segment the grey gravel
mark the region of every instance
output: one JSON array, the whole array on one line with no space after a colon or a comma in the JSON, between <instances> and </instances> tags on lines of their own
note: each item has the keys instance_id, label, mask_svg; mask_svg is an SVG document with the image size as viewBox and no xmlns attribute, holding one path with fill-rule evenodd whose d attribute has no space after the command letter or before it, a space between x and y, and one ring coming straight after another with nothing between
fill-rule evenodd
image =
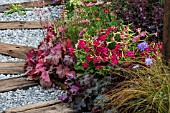
<instances>
[{"instance_id":1,"label":"grey gravel","mask_svg":"<svg viewBox=\"0 0 170 113\"><path fill-rule=\"evenodd\" d=\"M6 74L0 74L0 78L1 80L4 79L12 78L25 76L25 74L10 74L4 75Z\"/></svg>"},{"instance_id":2,"label":"grey gravel","mask_svg":"<svg viewBox=\"0 0 170 113\"><path fill-rule=\"evenodd\" d=\"M0 93L0 113L3 110L10 108L13 108L22 106L35 103L44 101L57 100L58 100L58 96L60 96L64 94L65 94L65 92L59 88L58 87L54 87L49 89L45 89L40 86L36 86L32 87L28 88L30 89L25 90L21 90L11 91L3 93Z\"/></svg>"},{"instance_id":3,"label":"grey gravel","mask_svg":"<svg viewBox=\"0 0 170 113\"><path fill-rule=\"evenodd\" d=\"M39 1L37 0L0 0L0 5L8 4L15 3L28 2L35 1Z\"/></svg>"},{"instance_id":4,"label":"grey gravel","mask_svg":"<svg viewBox=\"0 0 170 113\"><path fill-rule=\"evenodd\" d=\"M44 89L40 86L35 86L33 87L28 88L30 89L11 91L3 93L0 93L0 113L4 110L9 108L13 108L39 102L52 100L59 99L56 97L65 94L66 92L57 87L54 87L50 89ZM30 30L32 29L19 29L11 30L7 29L9 30L0 30L0 42L4 42L7 43L33 47L37 48L38 45L40 41L42 41L46 33L46 30L38 29ZM48 6L43 8L39 8L29 9L29 11L26 11L26 16L17 13L13 13L8 15L3 14L5 13L0 13L0 21L19 21L38 20L40 19L45 20L49 20L57 18L59 18L60 13L62 8L62 6ZM23 59L13 58L9 56L0 55L0 62L6 62L8 61L13 62L20 61L24 61ZM0 5L5 4L14 3L25 2L34 1L32 0L0 0ZM0 74L0 79L4 79L22 76L25 76L25 74L11 74L3 75L5 74ZM40 11L39 16L37 16L36 11ZM47 11L47 12L48 13L44 13L44 11ZM49 8L50 12L48 10Z\"/></svg>"},{"instance_id":5,"label":"grey gravel","mask_svg":"<svg viewBox=\"0 0 170 113\"><path fill-rule=\"evenodd\" d=\"M7 29L9 30L0 30L0 42L4 42L7 43L20 45L27 46L36 47L38 46L40 41L42 41L46 33L46 31L41 29L21 29L11 30Z\"/></svg>"},{"instance_id":6,"label":"grey gravel","mask_svg":"<svg viewBox=\"0 0 170 113\"><path fill-rule=\"evenodd\" d=\"M7 56L3 55L0 54L0 62L12 62L25 61L24 59L12 58L11 56Z\"/></svg>"},{"instance_id":7,"label":"grey gravel","mask_svg":"<svg viewBox=\"0 0 170 113\"><path fill-rule=\"evenodd\" d=\"M48 6L41 8L29 8L29 10L24 12L27 14L25 15L23 15L17 12L15 12L11 14L6 15L5 13L0 13L0 21L27 21L38 20L42 19L43 20L52 20L58 18L59 18L59 16L62 10L62 6L60 5L56 5L58 6Z\"/></svg>"}]
</instances>

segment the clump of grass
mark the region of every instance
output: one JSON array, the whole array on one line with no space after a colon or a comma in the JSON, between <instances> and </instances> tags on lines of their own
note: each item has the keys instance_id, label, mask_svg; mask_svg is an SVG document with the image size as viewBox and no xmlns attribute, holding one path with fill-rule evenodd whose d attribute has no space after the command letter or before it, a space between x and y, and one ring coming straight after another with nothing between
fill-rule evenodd
<instances>
[{"instance_id":1,"label":"clump of grass","mask_svg":"<svg viewBox=\"0 0 170 113\"><path fill-rule=\"evenodd\" d=\"M103 96L105 96L106 97L102 100L98 102L101 103L105 103L103 107L103 111L112 110L112 112L129 113L170 113L170 68L164 64L160 59L159 61L157 61L149 68L142 66L139 68L135 69L135 77L129 80L120 83L109 92Z\"/></svg>"}]
</instances>

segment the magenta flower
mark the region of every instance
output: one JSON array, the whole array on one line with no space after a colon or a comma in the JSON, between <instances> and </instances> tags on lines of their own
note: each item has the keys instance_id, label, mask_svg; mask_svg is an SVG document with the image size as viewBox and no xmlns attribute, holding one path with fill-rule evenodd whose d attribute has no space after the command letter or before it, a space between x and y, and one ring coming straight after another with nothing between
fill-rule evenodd
<instances>
[{"instance_id":1,"label":"magenta flower","mask_svg":"<svg viewBox=\"0 0 170 113\"><path fill-rule=\"evenodd\" d=\"M91 21L87 19L85 20L83 20L80 22L81 24L88 23Z\"/></svg>"},{"instance_id":2,"label":"magenta flower","mask_svg":"<svg viewBox=\"0 0 170 113\"><path fill-rule=\"evenodd\" d=\"M89 54L86 56L86 59L89 63L92 59Z\"/></svg>"},{"instance_id":3,"label":"magenta flower","mask_svg":"<svg viewBox=\"0 0 170 113\"><path fill-rule=\"evenodd\" d=\"M145 37L146 35L146 31L144 31L140 33L141 38L142 37Z\"/></svg>"},{"instance_id":4,"label":"magenta flower","mask_svg":"<svg viewBox=\"0 0 170 113\"><path fill-rule=\"evenodd\" d=\"M147 47L148 49L148 43L147 42L144 42L140 43L137 45L139 50L142 51L146 49Z\"/></svg>"},{"instance_id":5,"label":"magenta flower","mask_svg":"<svg viewBox=\"0 0 170 113\"><path fill-rule=\"evenodd\" d=\"M102 41L105 41L106 39L106 35L101 35L101 37L100 35L98 39Z\"/></svg>"},{"instance_id":6,"label":"magenta flower","mask_svg":"<svg viewBox=\"0 0 170 113\"><path fill-rule=\"evenodd\" d=\"M86 62L83 63L83 68L88 68L88 63Z\"/></svg>"},{"instance_id":7,"label":"magenta flower","mask_svg":"<svg viewBox=\"0 0 170 113\"><path fill-rule=\"evenodd\" d=\"M113 65L118 64L117 56L116 55L112 55L111 58L112 63Z\"/></svg>"},{"instance_id":8,"label":"magenta flower","mask_svg":"<svg viewBox=\"0 0 170 113\"><path fill-rule=\"evenodd\" d=\"M97 69L101 69L103 67L101 66L95 66Z\"/></svg>"},{"instance_id":9,"label":"magenta flower","mask_svg":"<svg viewBox=\"0 0 170 113\"><path fill-rule=\"evenodd\" d=\"M87 28L83 28L78 35L80 37L82 37L85 32L86 32Z\"/></svg>"},{"instance_id":10,"label":"magenta flower","mask_svg":"<svg viewBox=\"0 0 170 113\"><path fill-rule=\"evenodd\" d=\"M149 66L153 63L151 58L146 58L145 61L146 65Z\"/></svg>"},{"instance_id":11,"label":"magenta flower","mask_svg":"<svg viewBox=\"0 0 170 113\"><path fill-rule=\"evenodd\" d=\"M80 49L85 47L86 43L86 41L81 39L81 40L78 41L78 48L80 48Z\"/></svg>"},{"instance_id":12,"label":"magenta flower","mask_svg":"<svg viewBox=\"0 0 170 113\"><path fill-rule=\"evenodd\" d=\"M91 3L88 3L88 4L85 5L89 7L90 7L96 4Z\"/></svg>"},{"instance_id":13,"label":"magenta flower","mask_svg":"<svg viewBox=\"0 0 170 113\"><path fill-rule=\"evenodd\" d=\"M126 52L126 55L131 58L135 57L134 56L134 52L133 51L130 51Z\"/></svg>"},{"instance_id":14,"label":"magenta flower","mask_svg":"<svg viewBox=\"0 0 170 113\"><path fill-rule=\"evenodd\" d=\"M107 54L108 52L108 48L106 47L105 46L102 50L103 55L104 54Z\"/></svg>"},{"instance_id":15,"label":"magenta flower","mask_svg":"<svg viewBox=\"0 0 170 113\"><path fill-rule=\"evenodd\" d=\"M70 47L72 48L69 48L68 50L70 54L74 54L74 48Z\"/></svg>"},{"instance_id":16,"label":"magenta flower","mask_svg":"<svg viewBox=\"0 0 170 113\"><path fill-rule=\"evenodd\" d=\"M97 58L93 58L93 62L96 63L100 62L101 60L101 58L99 57Z\"/></svg>"},{"instance_id":17,"label":"magenta flower","mask_svg":"<svg viewBox=\"0 0 170 113\"><path fill-rule=\"evenodd\" d=\"M100 5L104 3L103 1L99 1L101 2L97 1L99 2L95 3L95 5Z\"/></svg>"},{"instance_id":18,"label":"magenta flower","mask_svg":"<svg viewBox=\"0 0 170 113\"><path fill-rule=\"evenodd\" d=\"M137 42L140 38L140 36L139 35L135 36L132 40L132 42Z\"/></svg>"},{"instance_id":19,"label":"magenta flower","mask_svg":"<svg viewBox=\"0 0 170 113\"><path fill-rule=\"evenodd\" d=\"M91 49L90 48L89 46L85 46L84 50L87 52Z\"/></svg>"},{"instance_id":20,"label":"magenta flower","mask_svg":"<svg viewBox=\"0 0 170 113\"><path fill-rule=\"evenodd\" d=\"M96 40L93 42L93 43L95 47L98 47L100 44L100 42Z\"/></svg>"}]
</instances>

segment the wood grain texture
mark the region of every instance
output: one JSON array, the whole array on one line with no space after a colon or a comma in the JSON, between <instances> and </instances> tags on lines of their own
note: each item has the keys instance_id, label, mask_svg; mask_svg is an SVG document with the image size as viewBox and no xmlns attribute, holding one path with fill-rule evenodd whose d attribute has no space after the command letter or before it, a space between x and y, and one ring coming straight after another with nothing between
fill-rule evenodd
<instances>
[{"instance_id":1,"label":"wood grain texture","mask_svg":"<svg viewBox=\"0 0 170 113\"><path fill-rule=\"evenodd\" d=\"M51 100L53 101L41 102L37 103L24 106L16 108L8 109L2 112L5 113L73 113L73 110L72 109L68 107L68 104L61 102L63 101L55 100Z\"/></svg>"},{"instance_id":2,"label":"wood grain texture","mask_svg":"<svg viewBox=\"0 0 170 113\"><path fill-rule=\"evenodd\" d=\"M39 29L44 28L42 27L47 25L48 24L44 21L40 21L39 20L35 21L1 21L0 24L0 30L9 29Z\"/></svg>"},{"instance_id":3,"label":"wood grain texture","mask_svg":"<svg viewBox=\"0 0 170 113\"><path fill-rule=\"evenodd\" d=\"M164 13L163 28L163 53L164 59L168 64L170 68L170 0L165 0L164 3Z\"/></svg>"},{"instance_id":4,"label":"wood grain texture","mask_svg":"<svg viewBox=\"0 0 170 113\"><path fill-rule=\"evenodd\" d=\"M25 64L25 62L0 62L0 74L19 74L24 73L23 68Z\"/></svg>"},{"instance_id":5,"label":"wood grain texture","mask_svg":"<svg viewBox=\"0 0 170 113\"><path fill-rule=\"evenodd\" d=\"M0 54L1 54L13 57L23 59L27 58L26 57L26 53L32 49L34 49L32 47L22 46L17 45L13 44L11 44L0 42Z\"/></svg>"},{"instance_id":6,"label":"wood grain texture","mask_svg":"<svg viewBox=\"0 0 170 113\"><path fill-rule=\"evenodd\" d=\"M16 78L4 79L0 80L0 93L4 92L11 91L18 89L29 88L27 87L38 85L38 82L36 81L28 81L27 82L26 77L18 77Z\"/></svg>"},{"instance_id":7,"label":"wood grain texture","mask_svg":"<svg viewBox=\"0 0 170 113\"><path fill-rule=\"evenodd\" d=\"M28 8L37 7L42 7L42 5L40 4L43 4L37 1L33 1L35 2L26 2L20 3L24 8ZM11 4L6 4L4 5L0 5L0 13L1 13L10 9L11 8ZM45 6L50 5L55 5L53 1L54 0L44 0L44 4ZM61 3L59 2L56 3L57 5L61 5Z\"/></svg>"}]
</instances>

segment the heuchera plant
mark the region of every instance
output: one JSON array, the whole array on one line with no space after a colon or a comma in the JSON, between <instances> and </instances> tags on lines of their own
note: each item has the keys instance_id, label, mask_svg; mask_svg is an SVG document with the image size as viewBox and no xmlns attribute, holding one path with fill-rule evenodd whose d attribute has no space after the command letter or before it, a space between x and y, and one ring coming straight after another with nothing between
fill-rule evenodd
<instances>
[{"instance_id":1,"label":"heuchera plant","mask_svg":"<svg viewBox=\"0 0 170 113\"><path fill-rule=\"evenodd\" d=\"M51 79L54 78L59 78L65 80L68 78L73 78L75 75L75 73L73 69L74 59L74 54L68 52L68 49L73 47L71 43L73 42L69 39L65 39L59 36L63 33L59 32L57 32L55 33L53 24L52 24L47 27L46 26L47 32L47 34L43 41L42 41L38 47L38 49L33 49L26 54L26 63L24 68L26 72L28 75L28 80L36 80L40 78L41 81L39 82L42 83L51 84ZM58 38L57 36L58 34Z\"/></svg>"}]
</instances>

